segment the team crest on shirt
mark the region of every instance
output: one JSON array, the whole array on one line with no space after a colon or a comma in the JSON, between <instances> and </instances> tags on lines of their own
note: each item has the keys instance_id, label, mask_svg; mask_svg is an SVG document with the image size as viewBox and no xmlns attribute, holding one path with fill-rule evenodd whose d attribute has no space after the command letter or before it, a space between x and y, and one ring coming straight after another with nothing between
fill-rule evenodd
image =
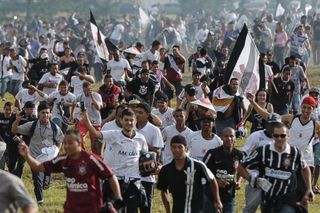
<instances>
[{"instance_id":1,"label":"team crest on shirt","mask_svg":"<svg viewBox=\"0 0 320 213\"><path fill-rule=\"evenodd\" d=\"M288 154L286 157L285 155L283 162L283 166L286 168L284 169L288 169L291 165L291 158Z\"/></svg>"},{"instance_id":2,"label":"team crest on shirt","mask_svg":"<svg viewBox=\"0 0 320 213\"><path fill-rule=\"evenodd\" d=\"M139 91L140 94L142 95L146 95L147 93L148 86L147 88L147 86L141 85Z\"/></svg>"},{"instance_id":3,"label":"team crest on shirt","mask_svg":"<svg viewBox=\"0 0 320 213\"><path fill-rule=\"evenodd\" d=\"M84 175L87 173L86 165L83 161L79 166L79 172L78 170L79 175L83 176Z\"/></svg>"}]
</instances>

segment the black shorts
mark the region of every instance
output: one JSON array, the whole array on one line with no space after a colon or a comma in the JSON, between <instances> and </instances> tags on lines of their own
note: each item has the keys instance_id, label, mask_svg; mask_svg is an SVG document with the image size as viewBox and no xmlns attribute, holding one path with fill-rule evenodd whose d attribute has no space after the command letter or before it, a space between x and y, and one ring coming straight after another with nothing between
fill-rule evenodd
<instances>
[{"instance_id":1,"label":"black shorts","mask_svg":"<svg viewBox=\"0 0 320 213\"><path fill-rule=\"evenodd\" d=\"M183 89L182 81L174 81L176 82L171 82L171 83L175 88L175 95L178 96L181 92ZM174 96L173 92L169 86L166 86L164 89L164 93L167 95L169 100L171 100Z\"/></svg>"}]
</instances>

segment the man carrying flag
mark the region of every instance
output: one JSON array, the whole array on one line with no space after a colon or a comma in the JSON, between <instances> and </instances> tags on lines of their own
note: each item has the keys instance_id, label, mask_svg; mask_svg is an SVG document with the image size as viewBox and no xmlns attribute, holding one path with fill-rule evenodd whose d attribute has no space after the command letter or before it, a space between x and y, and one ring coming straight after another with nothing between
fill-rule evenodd
<instances>
[{"instance_id":1,"label":"man carrying flag","mask_svg":"<svg viewBox=\"0 0 320 213\"><path fill-rule=\"evenodd\" d=\"M242 113L244 114L247 111L243 102L243 97L239 95L238 88L239 90L239 81L237 78L233 78L230 80L230 84L217 88L213 93L213 103L214 107L217 112L217 117L215 121L216 134L220 137L222 137L223 129L226 127L230 127L236 130L238 122L240 122Z\"/></svg>"},{"instance_id":2,"label":"man carrying flag","mask_svg":"<svg viewBox=\"0 0 320 213\"><path fill-rule=\"evenodd\" d=\"M246 25L244 25L237 40L229 60L224 77L225 81L225 86L218 87L213 93L213 104L217 112L216 127L216 133L220 136L222 136L222 131L224 127L229 127L236 128L243 114L246 110L243 101L243 97L238 94L255 94L259 88L265 88L264 73L263 69L259 73L259 52L250 34Z\"/></svg>"}]
</instances>

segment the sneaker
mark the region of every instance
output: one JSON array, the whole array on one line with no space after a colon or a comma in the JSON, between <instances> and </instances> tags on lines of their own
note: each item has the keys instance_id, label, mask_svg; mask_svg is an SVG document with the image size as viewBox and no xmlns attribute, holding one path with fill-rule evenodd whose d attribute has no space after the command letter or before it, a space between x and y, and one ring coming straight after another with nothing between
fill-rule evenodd
<instances>
[{"instance_id":1,"label":"sneaker","mask_svg":"<svg viewBox=\"0 0 320 213\"><path fill-rule=\"evenodd\" d=\"M2 98L2 101L6 101L6 98Z\"/></svg>"},{"instance_id":2,"label":"sneaker","mask_svg":"<svg viewBox=\"0 0 320 213\"><path fill-rule=\"evenodd\" d=\"M39 200L41 201L37 201L37 203L39 206L43 206L44 204L44 200Z\"/></svg>"}]
</instances>

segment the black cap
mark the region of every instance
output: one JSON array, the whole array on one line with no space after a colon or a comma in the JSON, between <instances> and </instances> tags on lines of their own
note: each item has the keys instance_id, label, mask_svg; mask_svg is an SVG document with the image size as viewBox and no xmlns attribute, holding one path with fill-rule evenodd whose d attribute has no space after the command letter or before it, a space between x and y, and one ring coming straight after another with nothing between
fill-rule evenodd
<instances>
[{"instance_id":1,"label":"black cap","mask_svg":"<svg viewBox=\"0 0 320 213\"><path fill-rule=\"evenodd\" d=\"M171 144L170 142L171 145L175 143L179 143L185 145L183 146L187 146L187 143L185 137L181 135L178 135L174 136L171 140Z\"/></svg>"},{"instance_id":2,"label":"black cap","mask_svg":"<svg viewBox=\"0 0 320 213\"><path fill-rule=\"evenodd\" d=\"M31 101L27 101L24 106L23 108L25 109L28 108L35 108L35 104Z\"/></svg>"}]
</instances>

